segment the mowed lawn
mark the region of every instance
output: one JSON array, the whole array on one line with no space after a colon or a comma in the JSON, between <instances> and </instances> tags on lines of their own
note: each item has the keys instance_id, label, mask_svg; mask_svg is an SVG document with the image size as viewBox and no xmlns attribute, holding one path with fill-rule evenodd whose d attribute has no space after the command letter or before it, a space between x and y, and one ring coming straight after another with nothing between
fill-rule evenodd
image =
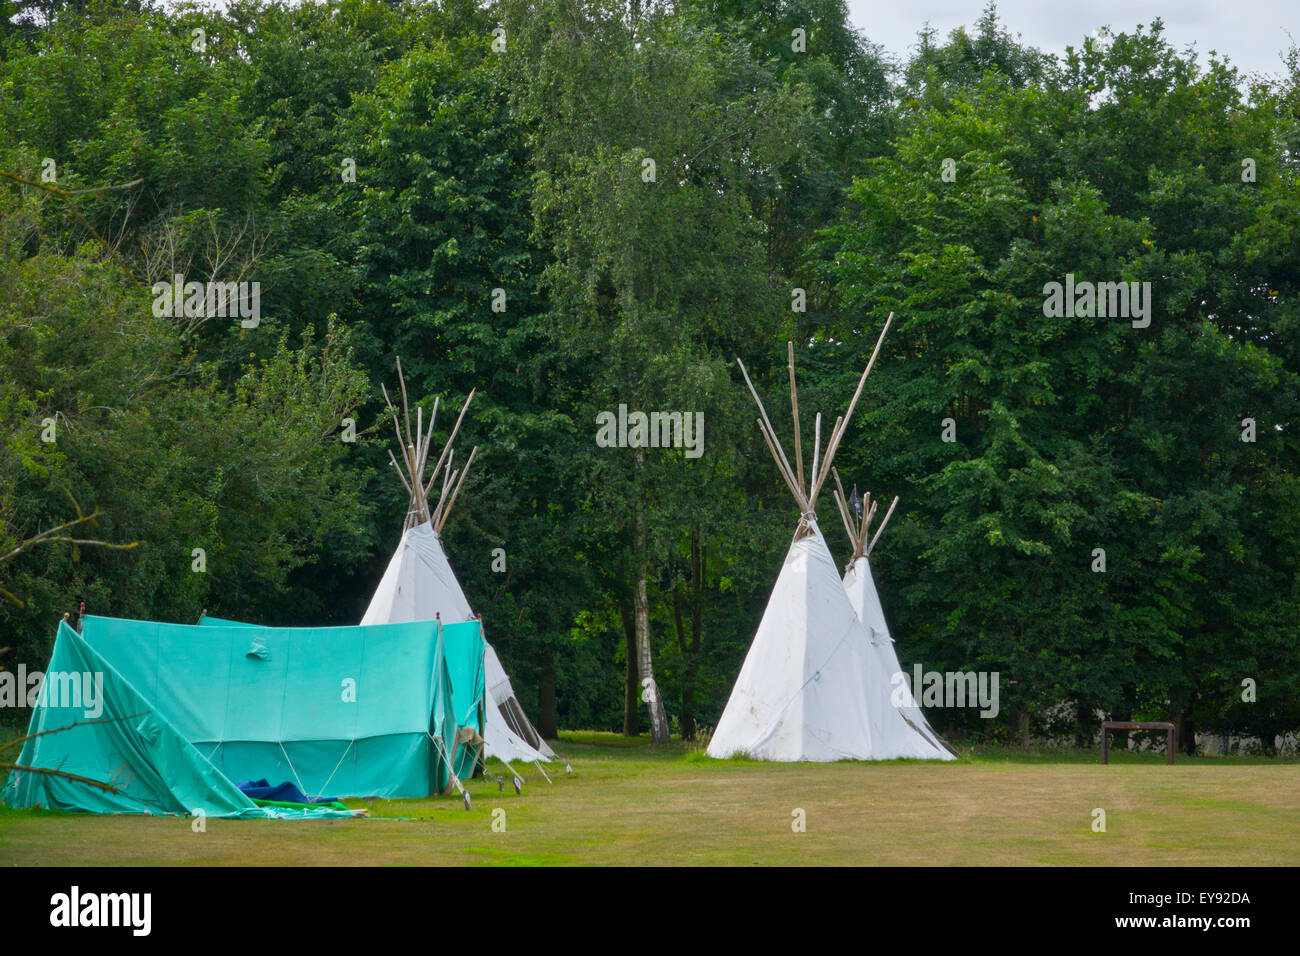
<instances>
[{"instance_id":1,"label":"mowed lawn","mask_svg":"<svg viewBox=\"0 0 1300 956\"><path fill-rule=\"evenodd\" d=\"M1300 865L1300 762L1183 757L1171 768L1156 754L1118 754L1118 762L1102 767L1096 754L973 754L956 763L900 762L783 765L711 760L676 743L664 748L610 734L564 734L558 746L574 764L574 777L550 766L552 785L530 767L522 796L487 779L469 783L474 805L467 813L456 798L376 802L369 819L309 823L208 820L205 833L193 833L189 819L75 815L0 809L0 864L374 865L557 864L1222 865ZM1106 833L1091 830L1096 808L1106 812ZM794 810L803 810L807 832L793 832ZM493 819L504 820L505 832L493 832Z\"/></svg>"}]
</instances>

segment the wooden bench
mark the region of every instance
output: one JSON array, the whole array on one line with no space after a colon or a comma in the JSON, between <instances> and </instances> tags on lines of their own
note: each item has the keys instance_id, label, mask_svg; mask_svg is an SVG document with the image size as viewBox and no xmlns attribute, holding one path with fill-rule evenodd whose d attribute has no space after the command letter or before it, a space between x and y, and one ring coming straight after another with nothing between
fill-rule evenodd
<instances>
[{"instance_id":1,"label":"wooden bench","mask_svg":"<svg viewBox=\"0 0 1300 956\"><path fill-rule=\"evenodd\" d=\"M1176 744L1174 733L1174 724L1170 722L1148 721L1112 721L1108 720L1102 722L1101 727L1102 760L1104 765L1108 763L1109 749L1109 742L1108 731L1113 730L1165 730L1167 735L1166 753L1167 763L1171 765L1175 763Z\"/></svg>"}]
</instances>

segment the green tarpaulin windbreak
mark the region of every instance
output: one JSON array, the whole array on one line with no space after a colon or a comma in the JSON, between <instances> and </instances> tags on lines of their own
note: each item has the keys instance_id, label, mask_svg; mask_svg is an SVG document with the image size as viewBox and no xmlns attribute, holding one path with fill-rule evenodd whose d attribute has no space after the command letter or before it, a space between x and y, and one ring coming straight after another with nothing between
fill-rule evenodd
<instances>
[{"instance_id":1,"label":"green tarpaulin windbreak","mask_svg":"<svg viewBox=\"0 0 1300 956\"><path fill-rule=\"evenodd\" d=\"M180 814L246 818L340 818L353 813L327 810L296 811L258 807L207 761L155 708L72 628L61 622L44 684L17 765L21 768L12 771L1 795L7 805L105 813ZM112 791L74 778L110 784Z\"/></svg>"},{"instance_id":2,"label":"green tarpaulin windbreak","mask_svg":"<svg viewBox=\"0 0 1300 956\"><path fill-rule=\"evenodd\" d=\"M442 657L449 677L455 725L460 731L453 762L456 777L469 780L483 759L481 739L485 720L485 690L484 645L480 622L473 620L441 625ZM364 629L357 626L330 629L312 628L278 628L275 633L297 640L309 640L308 635L325 630L334 630L351 633ZM227 628L257 628L246 623L205 616L199 621L200 627ZM427 627L431 622L422 622L412 626ZM365 628L390 627L394 625L382 625ZM465 733L472 728L473 734Z\"/></svg>"},{"instance_id":3,"label":"green tarpaulin windbreak","mask_svg":"<svg viewBox=\"0 0 1300 956\"><path fill-rule=\"evenodd\" d=\"M341 810L258 807L235 787L235 781L264 778L292 780L308 795L418 797L444 792L452 782L446 755L464 738L452 694L452 669L472 668L472 644L482 640L475 621L470 635L458 635L457 651L448 656L438 621L364 627L283 629L208 623L202 627L86 617L81 634L62 623L19 763L0 795L8 805L113 813L202 813L216 817L329 818L349 815ZM113 785L113 791L45 771L54 770Z\"/></svg>"}]
</instances>

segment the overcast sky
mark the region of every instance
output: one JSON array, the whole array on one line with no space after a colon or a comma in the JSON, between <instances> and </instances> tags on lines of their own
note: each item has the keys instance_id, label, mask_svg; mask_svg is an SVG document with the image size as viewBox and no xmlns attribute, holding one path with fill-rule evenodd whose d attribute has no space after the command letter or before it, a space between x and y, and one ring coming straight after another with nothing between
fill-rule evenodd
<instances>
[{"instance_id":1,"label":"overcast sky","mask_svg":"<svg viewBox=\"0 0 1300 956\"><path fill-rule=\"evenodd\" d=\"M1113 32L1130 32L1137 23L1148 24L1157 17L1163 20L1168 38L1179 48L1193 44L1202 57L1212 49L1225 56L1243 72L1281 73L1280 53L1290 46L1289 32L1300 43L1300 0L1043 0L999 0L998 17L1011 34L1021 34L1022 42L1059 55L1068 43L1077 47L1096 27L1109 26ZM870 40L884 46L896 59L905 56L916 42L916 33L926 21L943 36L959 25L975 27L987 0L889 0L847 0L852 22Z\"/></svg>"}]
</instances>

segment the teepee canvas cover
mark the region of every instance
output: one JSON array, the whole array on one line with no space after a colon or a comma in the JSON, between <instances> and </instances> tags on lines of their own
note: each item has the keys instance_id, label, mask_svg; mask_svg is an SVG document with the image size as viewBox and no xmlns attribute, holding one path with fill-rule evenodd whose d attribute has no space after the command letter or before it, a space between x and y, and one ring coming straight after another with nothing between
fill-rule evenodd
<instances>
[{"instance_id":1,"label":"teepee canvas cover","mask_svg":"<svg viewBox=\"0 0 1300 956\"><path fill-rule=\"evenodd\" d=\"M523 711L504 668L492 646L485 643L485 668L487 676L487 694L494 707L489 706L487 728L485 735L489 754L505 760L521 760L527 762L538 760L548 761L556 757L555 752L540 734Z\"/></svg>"},{"instance_id":2,"label":"teepee canvas cover","mask_svg":"<svg viewBox=\"0 0 1300 956\"><path fill-rule=\"evenodd\" d=\"M405 531L361 621L361 625L431 619L437 615L448 622L474 619L473 614L445 554L440 535L426 521Z\"/></svg>"},{"instance_id":3,"label":"teepee canvas cover","mask_svg":"<svg viewBox=\"0 0 1300 956\"><path fill-rule=\"evenodd\" d=\"M869 493L859 501L855 487L853 499L846 498L837 470L831 468L835 483L834 498L853 549L852 558L843 579L843 586L868 637L874 672L885 676L892 708L904 721L907 730L898 739L898 748L905 751L920 751L903 755L929 757L936 759L955 759L955 753L932 728L914 698L902 671L871 572L868 559L900 500L895 496L874 536L869 531L879 503L872 501Z\"/></svg>"},{"instance_id":4,"label":"teepee canvas cover","mask_svg":"<svg viewBox=\"0 0 1300 956\"><path fill-rule=\"evenodd\" d=\"M907 725L906 734L899 727L898 749L916 751L897 755L904 756L930 757L936 759L956 759L953 751L933 729L917 704L906 682L898 679L902 672L893 640L886 624L882 606L872 578L867 556L861 555L855 559L843 579L843 586L860 620L866 629L873 658L873 671L885 677L888 694L887 703ZM893 706L901 700L902 707Z\"/></svg>"},{"instance_id":5,"label":"teepee canvas cover","mask_svg":"<svg viewBox=\"0 0 1300 956\"><path fill-rule=\"evenodd\" d=\"M846 758L869 759L876 755L870 709L869 652L860 624L844 592L837 569L815 520L801 521L801 535L792 543L726 708L713 735L707 754L721 758L741 753L756 760L829 762Z\"/></svg>"}]
</instances>

